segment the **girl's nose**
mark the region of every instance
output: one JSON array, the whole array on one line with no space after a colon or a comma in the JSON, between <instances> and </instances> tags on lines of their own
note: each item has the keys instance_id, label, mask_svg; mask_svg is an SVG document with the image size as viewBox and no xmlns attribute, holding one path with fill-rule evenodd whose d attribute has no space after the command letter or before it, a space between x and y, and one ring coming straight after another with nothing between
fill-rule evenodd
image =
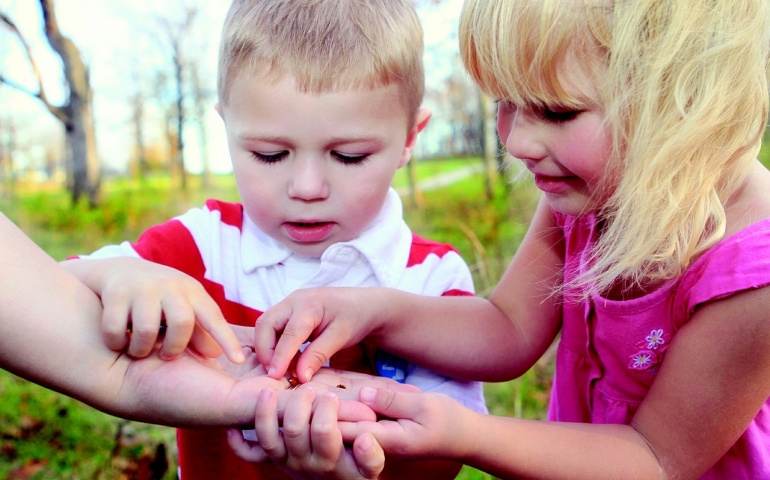
<instances>
[{"instance_id":1,"label":"girl's nose","mask_svg":"<svg viewBox=\"0 0 770 480\"><path fill-rule=\"evenodd\" d=\"M326 177L325 166L325 162L321 159L307 158L309 159L298 159L293 172L293 177L289 183L289 189L288 193L291 198L303 201L316 201L328 198L329 192L329 185Z\"/></svg>"},{"instance_id":2,"label":"girl's nose","mask_svg":"<svg viewBox=\"0 0 770 480\"><path fill-rule=\"evenodd\" d=\"M523 161L528 160L538 160L546 156L546 148L537 136L537 120L532 113L515 106L500 104L498 111L498 133L507 150L513 157Z\"/></svg>"}]
</instances>

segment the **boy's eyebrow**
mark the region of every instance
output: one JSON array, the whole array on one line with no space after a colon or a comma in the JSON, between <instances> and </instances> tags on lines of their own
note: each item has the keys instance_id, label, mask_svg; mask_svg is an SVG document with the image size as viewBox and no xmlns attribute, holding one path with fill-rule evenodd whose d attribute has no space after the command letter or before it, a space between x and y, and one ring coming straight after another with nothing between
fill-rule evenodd
<instances>
[{"instance_id":1,"label":"boy's eyebrow","mask_svg":"<svg viewBox=\"0 0 770 480\"><path fill-rule=\"evenodd\" d=\"M379 144L384 143L383 137L364 135L360 136L340 137L332 137L325 143L330 146L341 145L355 143ZM256 141L279 144L292 144L293 142L289 137L267 135L265 136L247 134L243 134L238 137L241 141Z\"/></svg>"}]
</instances>

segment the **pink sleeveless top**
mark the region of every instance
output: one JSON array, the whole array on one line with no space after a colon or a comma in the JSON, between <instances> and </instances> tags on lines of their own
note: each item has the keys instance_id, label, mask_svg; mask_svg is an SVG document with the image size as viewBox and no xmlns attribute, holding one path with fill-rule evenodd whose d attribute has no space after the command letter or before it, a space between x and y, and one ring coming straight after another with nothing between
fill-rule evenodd
<instances>
[{"instance_id":1,"label":"pink sleeveless top","mask_svg":"<svg viewBox=\"0 0 770 480\"><path fill-rule=\"evenodd\" d=\"M561 340L558 347L555 376L548 416L548 420L604 424L629 424L638 407L648 392L672 338L689 319L699 304L744 290L770 285L770 219L764 219L725 239L702 256L679 278L671 281L650 294L627 301L614 301L595 296L588 302L565 302ZM770 478L770 398L737 442L702 478L712 479L721 478ZM557 222L564 231L566 247L565 282L569 282L584 266L583 258L596 238L596 220L594 216L570 217L556 213Z\"/></svg>"}]
</instances>

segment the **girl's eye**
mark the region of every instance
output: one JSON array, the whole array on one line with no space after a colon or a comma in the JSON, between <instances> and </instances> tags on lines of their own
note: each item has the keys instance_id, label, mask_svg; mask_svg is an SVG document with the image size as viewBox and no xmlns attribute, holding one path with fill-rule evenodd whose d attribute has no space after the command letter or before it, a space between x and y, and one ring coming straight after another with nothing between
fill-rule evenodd
<instances>
[{"instance_id":1,"label":"girl's eye","mask_svg":"<svg viewBox=\"0 0 770 480\"><path fill-rule=\"evenodd\" d=\"M280 152L267 154L263 153L255 152L251 152L254 158L260 162L269 164L272 163L276 163L280 161L288 155L288 151L282 151Z\"/></svg>"},{"instance_id":2,"label":"girl's eye","mask_svg":"<svg viewBox=\"0 0 770 480\"><path fill-rule=\"evenodd\" d=\"M540 115L543 120L553 123L564 123L575 119L583 110L573 110L561 107L547 107L540 110Z\"/></svg>"},{"instance_id":3,"label":"girl's eye","mask_svg":"<svg viewBox=\"0 0 770 480\"><path fill-rule=\"evenodd\" d=\"M369 154L355 155L347 155L334 151L331 152L332 157L344 164L354 165L358 165L362 164L369 158Z\"/></svg>"}]
</instances>

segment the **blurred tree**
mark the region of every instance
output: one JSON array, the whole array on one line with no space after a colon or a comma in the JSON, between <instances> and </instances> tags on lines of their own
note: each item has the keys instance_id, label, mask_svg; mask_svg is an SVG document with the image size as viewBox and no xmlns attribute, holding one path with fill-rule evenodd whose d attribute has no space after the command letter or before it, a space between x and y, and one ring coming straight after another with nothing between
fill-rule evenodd
<instances>
[{"instance_id":1,"label":"blurred tree","mask_svg":"<svg viewBox=\"0 0 770 480\"><path fill-rule=\"evenodd\" d=\"M185 86L187 79L187 71L189 67L186 52L186 44L198 11L198 7L187 7L181 19L177 21L162 17L158 20L164 30L170 51L173 67L175 84L176 116L176 149L174 159L174 168L180 177L181 187L184 191L187 186L187 174L185 165L184 150L185 98Z\"/></svg>"},{"instance_id":2,"label":"blurred tree","mask_svg":"<svg viewBox=\"0 0 770 480\"><path fill-rule=\"evenodd\" d=\"M96 149L95 125L92 106L92 92L89 79L89 72L83 61L76 45L60 31L55 13L54 0L40 0L45 34L49 44L62 60L65 81L68 91L68 95L64 105L56 106L50 103L44 89L41 75L26 39L8 15L0 12L0 21L17 36L24 49L38 84L38 92L33 92L0 74L0 81L20 90L40 100L50 112L64 125L69 152L67 185L71 193L73 203L86 196L91 207L98 207L100 191L100 165Z\"/></svg>"},{"instance_id":3,"label":"blurred tree","mask_svg":"<svg viewBox=\"0 0 770 480\"><path fill-rule=\"evenodd\" d=\"M206 120L206 115L210 107L214 92L206 87L200 74L201 66L197 60L190 61L190 82L194 113L199 135L202 170L201 174L202 178L201 187L206 190L210 185L211 181L209 152L208 151L208 140Z\"/></svg>"},{"instance_id":4,"label":"blurred tree","mask_svg":"<svg viewBox=\"0 0 770 480\"><path fill-rule=\"evenodd\" d=\"M135 66L132 72L133 84L136 89L133 94L129 97L129 102L131 110L131 124L133 132L133 137L134 149L129 170L131 175L136 178L145 179L149 172L149 163L148 165L145 143L145 124L147 97L145 93L143 84L138 67Z\"/></svg>"},{"instance_id":5,"label":"blurred tree","mask_svg":"<svg viewBox=\"0 0 770 480\"><path fill-rule=\"evenodd\" d=\"M153 81L152 93L154 101L159 111L160 116L162 137L166 147L166 155L161 157L156 157L156 161L150 164L154 166L161 166L166 169L171 170L172 168L170 164L177 158L177 152L178 146L176 140L178 136L176 125L177 125L177 103L169 92L171 87L168 75L161 70L156 72ZM164 156L167 161L161 161Z\"/></svg>"},{"instance_id":6,"label":"blurred tree","mask_svg":"<svg viewBox=\"0 0 770 480\"><path fill-rule=\"evenodd\" d=\"M4 193L12 195L15 187L14 176L14 159L16 152L16 141L17 135L15 122L9 117L0 118L0 182L4 187Z\"/></svg>"}]
</instances>

